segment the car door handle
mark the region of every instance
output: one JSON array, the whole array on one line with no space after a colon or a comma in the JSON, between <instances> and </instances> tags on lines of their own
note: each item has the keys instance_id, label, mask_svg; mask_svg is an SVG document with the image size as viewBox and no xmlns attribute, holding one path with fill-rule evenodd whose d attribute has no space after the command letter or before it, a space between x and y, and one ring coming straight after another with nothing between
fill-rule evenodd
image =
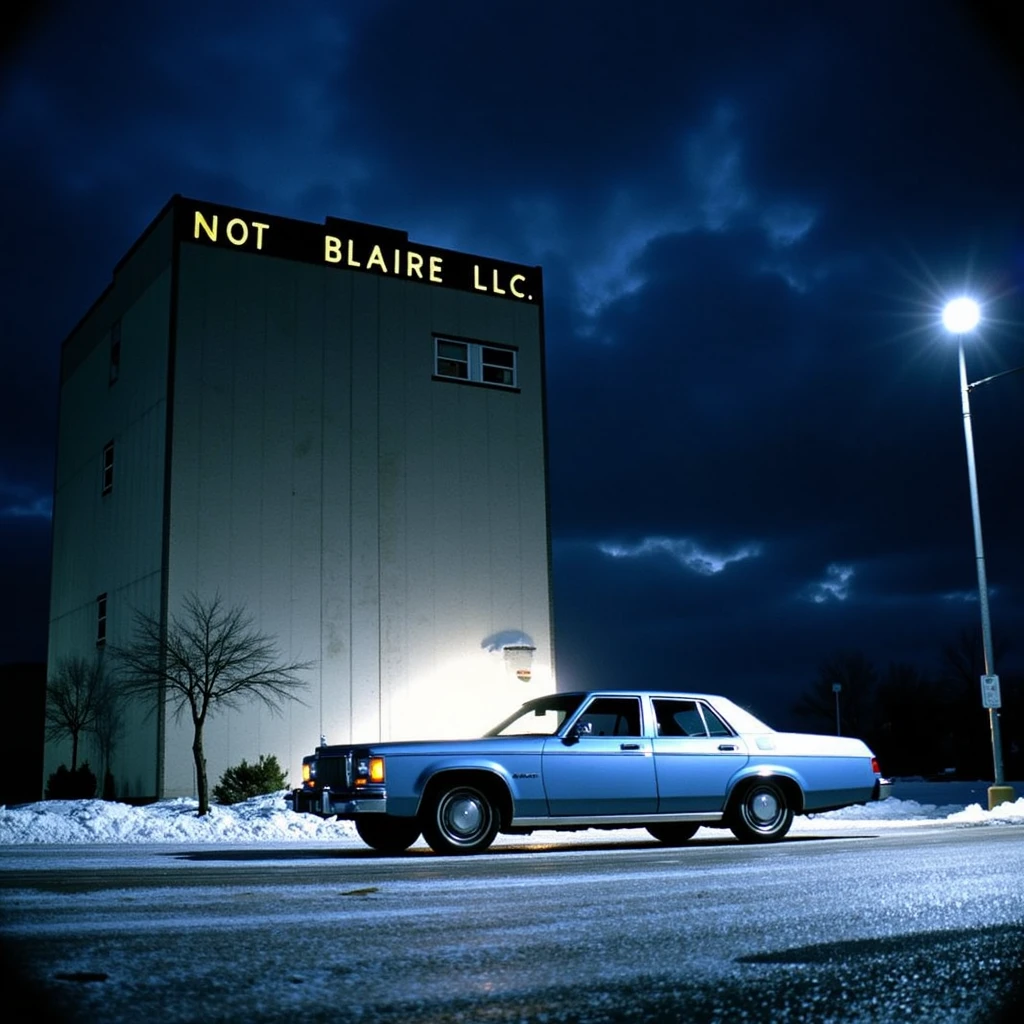
<instances>
[{"instance_id":1,"label":"car door handle","mask_svg":"<svg viewBox=\"0 0 1024 1024\"><path fill-rule=\"evenodd\" d=\"M623 743L619 745L621 750L640 750L640 744L636 743Z\"/></svg>"},{"instance_id":2,"label":"car door handle","mask_svg":"<svg viewBox=\"0 0 1024 1024\"><path fill-rule=\"evenodd\" d=\"M718 750L723 751L734 751L738 748L733 744L719 744Z\"/></svg>"}]
</instances>

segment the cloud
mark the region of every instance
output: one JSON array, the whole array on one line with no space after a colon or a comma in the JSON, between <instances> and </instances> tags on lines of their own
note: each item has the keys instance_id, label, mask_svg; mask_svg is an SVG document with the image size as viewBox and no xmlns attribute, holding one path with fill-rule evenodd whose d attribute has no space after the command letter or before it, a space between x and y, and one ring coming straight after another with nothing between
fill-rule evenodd
<instances>
[{"instance_id":1,"label":"cloud","mask_svg":"<svg viewBox=\"0 0 1024 1024\"><path fill-rule=\"evenodd\" d=\"M441 7L405 2L253 10L231 0L210 10L191 0L168 9L122 2L102 9L63 7L5 67L6 105L0 116L7 194L18 196L0 228L11 261L0 371L1 480L19 481L21 491L0 490L6 573L25 547L20 537L48 534L60 340L109 281L111 268L172 192L319 221L328 213L409 230L412 239L544 266L552 530L556 541L559 672L578 661L606 683L625 676L639 649L673 679L684 656L687 670L744 674L760 688L770 658L782 687L827 649L854 636L897 656L971 616L969 525L954 351L921 340L935 315L930 305L910 338L898 318L911 290L891 266L915 251L940 285L976 249L979 280L993 267L1020 277L1020 136L1021 106L957 5L870 3L848 17L819 4L719 6L636 3L624 19L620 6L593 3L582 20L572 6L522 0L513 19L501 6L454 0ZM1024 374L984 387L975 406L979 466L985 517L993 574L1020 564L1020 465L1024 464ZM1016 327L968 353L972 379L1015 366ZM1024 593L1004 575L1000 617L1011 630L1021 621ZM959 118L974 125L971 147L949 147L949 125ZM741 572L725 572L749 536L764 546ZM856 583L824 571L837 550L857 572ZM807 615L806 601L842 609L842 615ZM36 575L44 581L49 545L38 542ZM716 549L676 535L680 522ZM614 629L623 630L620 652L609 652Z\"/></svg>"},{"instance_id":2,"label":"cloud","mask_svg":"<svg viewBox=\"0 0 1024 1024\"><path fill-rule=\"evenodd\" d=\"M977 590L945 592L941 595L942 600L953 603L977 604L979 601L979 594ZM988 598L993 599L1000 593L1001 587L988 585L986 589Z\"/></svg>"},{"instance_id":3,"label":"cloud","mask_svg":"<svg viewBox=\"0 0 1024 1024\"><path fill-rule=\"evenodd\" d=\"M11 519L40 519L48 521L52 518L52 497L48 494L40 494L27 485L0 481L0 518Z\"/></svg>"},{"instance_id":4,"label":"cloud","mask_svg":"<svg viewBox=\"0 0 1024 1024\"><path fill-rule=\"evenodd\" d=\"M812 228L817 218L815 210L809 206L792 202L771 205L762 212L760 222L772 244L778 247L789 247L802 239Z\"/></svg>"},{"instance_id":5,"label":"cloud","mask_svg":"<svg viewBox=\"0 0 1024 1024\"><path fill-rule=\"evenodd\" d=\"M805 597L814 603L821 604L831 600L840 601L847 600L850 590L850 582L856 573L853 566L833 563L827 566L824 579L811 584L805 591Z\"/></svg>"},{"instance_id":6,"label":"cloud","mask_svg":"<svg viewBox=\"0 0 1024 1024\"><path fill-rule=\"evenodd\" d=\"M644 257L648 247L669 236L689 233L720 234L761 230L773 248L794 246L812 229L817 213L808 205L792 200L763 205L746 173L736 104L720 101L712 105L701 123L685 132L680 154L674 156L666 143L665 162L673 179L666 189L651 171L635 169L631 180L611 183L604 211L587 231L588 243L575 252L568 232L551 239L550 247L572 258L575 269L578 310L590 321L581 328L586 337L594 336L596 320L607 306L644 288L648 278ZM577 216L570 196L564 196L562 205Z\"/></svg>"},{"instance_id":7,"label":"cloud","mask_svg":"<svg viewBox=\"0 0 1024 1024\"><path fill-rule=\"evenodd\" d=\"M716 553L702 548L695 542L686 538L675 539L664 537L648 537L633 545L613 542L601 542L598 546L603 553L614 558L633 558L663 554L667 555L684 567L700 575L710 576L721 573L729 564L760 556L761 546L755 543L743 545L729 553Z\"/></svg>"},{"instance_id":8,"label":"cloud","mask_svg":"<svg viewBox=\"0 0 1024 1024\"><path fill-rule=\"evenodd\" d=\"M697 198L705 229L715 232L725 230L749 209L751 202L750 190L744 179L742 158L743 152L742 144L734 128L738 114L732 105L722 103L713 111L710 125L691 135L686 144L686 159L689 183Z\"/></svg>"}]
</instances>

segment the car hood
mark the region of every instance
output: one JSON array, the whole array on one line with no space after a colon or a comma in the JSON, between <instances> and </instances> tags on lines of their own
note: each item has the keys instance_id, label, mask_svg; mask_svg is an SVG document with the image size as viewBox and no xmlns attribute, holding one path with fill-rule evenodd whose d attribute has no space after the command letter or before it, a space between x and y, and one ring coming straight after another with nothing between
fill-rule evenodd
<instances>
[{"instance_id":1,"label":"car hood","mask_svg":"<svg viewBox=\"0 0 1024 1024\"><path fill-rule=\"evenodd\" d=\"M529 750L539 749L550 736L533 735L523 736L488 737L456 740L393 741L359 744L332 745L318 749L320 756L341 756L351 750L368 751L375 755L403 755L478 754L488 752L510 753L520 749Z\"/></svg>"}]
</instances>

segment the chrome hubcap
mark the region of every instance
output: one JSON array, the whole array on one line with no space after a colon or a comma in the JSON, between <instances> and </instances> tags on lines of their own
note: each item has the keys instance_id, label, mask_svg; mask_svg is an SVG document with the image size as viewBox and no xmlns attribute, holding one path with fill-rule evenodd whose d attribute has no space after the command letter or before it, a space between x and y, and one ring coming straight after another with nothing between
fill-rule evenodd
<instances>
[{"instance_id":1,"label":"chrome hubcap","mask_svg":"<svg viewBox=\"0 0 1024 1024\"><path fill-rule=\"evenodd\" d=\"M769 792L762 791L757 793L750 802L750 812L755 822L761 825L767 825L774 821L778 815L779 805L775 796Z\"/></svg>"},{"instance_id":2,"label":"chrome hubcap","mask_svg":"<svg viewBox=\"0 0 1024 1024\"><path fill-rule=\"evenodd\" d=\"M445 823L449 830L457 836L463 838L473 835L479 831L483 822L484 816L482 808L476 799L469 795L461 794L450 801L445 809L444 818Z\"/></svg>"}]
</instances>

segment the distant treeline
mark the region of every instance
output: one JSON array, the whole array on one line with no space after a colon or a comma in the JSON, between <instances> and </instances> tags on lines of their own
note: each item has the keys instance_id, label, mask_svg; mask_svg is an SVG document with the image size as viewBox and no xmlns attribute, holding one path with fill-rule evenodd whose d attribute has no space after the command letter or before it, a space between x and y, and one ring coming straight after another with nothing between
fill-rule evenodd
<instances>
[{"instance_id":1,"label":"distant treeline","mask_svg":"<svg viewBox=\"0 0 1024 1024\"><path fill-rule=\"evenodd\" d=\"M792 711L813 731L836 733L837 717L835 684L839 684L839 729L843 735L862 737L878 755L885 775L937 775L951 772L958 778L991 779L993 775L992 743L987 712L982 706L980 679L984 669L980 638L965 630L957 643L944 646L939 670L929 676L910 664L894 663L882 671L860 652L838 652L821 663L818 677L797 700ZM1002 701L1001 724L1005 779L1024 779L1024 675L999 673ZM1004 651L997 642L994 654L997 671Z\"/></svg>"}]
</instances>

